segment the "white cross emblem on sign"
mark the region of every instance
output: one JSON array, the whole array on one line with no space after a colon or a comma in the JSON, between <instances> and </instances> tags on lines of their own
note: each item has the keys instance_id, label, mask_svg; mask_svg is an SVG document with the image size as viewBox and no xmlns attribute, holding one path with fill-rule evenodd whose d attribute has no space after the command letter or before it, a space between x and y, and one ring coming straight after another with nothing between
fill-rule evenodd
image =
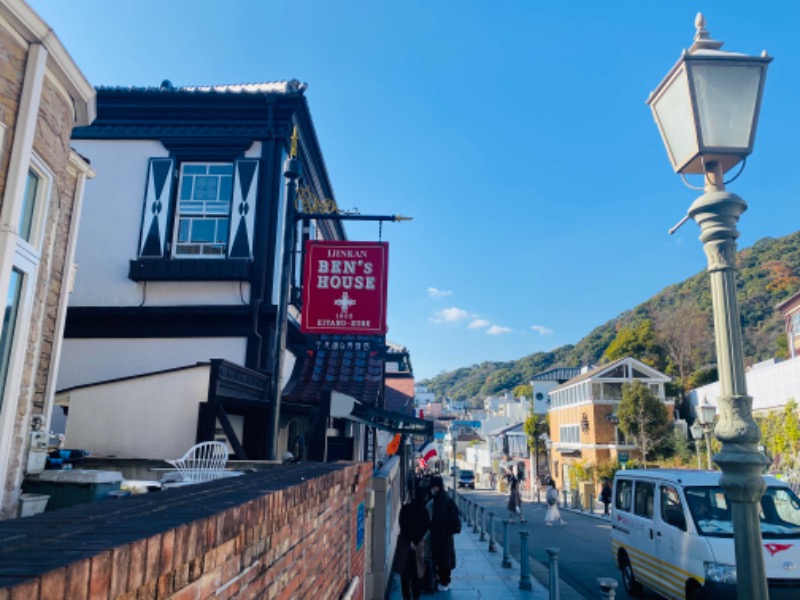
<instances>
[{"instance_id":1,"label":"white cross emblem on sign","mask_svg":"<svg viewBox=\"0 0 800 600\"><path fill-rule=\"evenodd\" d=\"M351 299L348 293L344 292L341 298L334 301L335 304L339 306L342 312L346 314L349 313L349 308L357 303L355 299Z\"/></svg>"}]
</instances>

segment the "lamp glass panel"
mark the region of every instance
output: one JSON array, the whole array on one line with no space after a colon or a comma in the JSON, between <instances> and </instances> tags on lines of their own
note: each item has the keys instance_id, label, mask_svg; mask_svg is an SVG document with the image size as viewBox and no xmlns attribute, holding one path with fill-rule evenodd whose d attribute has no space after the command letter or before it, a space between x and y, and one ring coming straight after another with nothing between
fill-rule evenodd
<instances>
[{"instance_id":1,"label":"lamp glass panel","mask_svg":"<svg viewBox=\"0 0 800 600\"><path fill-rule=\"evenodd\" d=\"M702 424L709 424L713 423L716 415L716 407L712 405L700 405L700 413L699 417Z\"/></svg>"},{"instance_id":2,"label":"lamp glass panel","mask_svg":"<svg viewBox=\"0 0 800 600\"><path fill-rule=\"evenodd\" d=\"M682 68L663 93L653 104L653 110L662 130L666 146L674 165L681 164L697 151L697 142L686 70Z\"/></svg>"},{"instance_id":3,"label":"lamp glass panel","mask_svg":"<svg viewBox=\"0 0 800 600\"><path fill-rule=\"evenodd\" d=\"M702 426L698 425L693 425L690 429L693 439L698 440L696 439L701 439L703 436L704 430Z\"/></svg>"},{"instance_id":4,"label":"lamp glass panel","mask_svg":"<svg viewBox=\"0 0 800 600\"><path fill-rule=\"evenodd\" d=\"M741 149L749 148L763 69L761 65L752 65L711 63L692 65L691 70L696 97L702 144L707 147Z\"/></svg>"}]
</instances>

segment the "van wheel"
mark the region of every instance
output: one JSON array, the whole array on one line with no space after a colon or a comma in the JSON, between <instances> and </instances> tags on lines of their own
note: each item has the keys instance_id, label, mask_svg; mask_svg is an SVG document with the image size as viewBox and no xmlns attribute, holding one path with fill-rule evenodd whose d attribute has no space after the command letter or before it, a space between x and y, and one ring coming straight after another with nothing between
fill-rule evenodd
<instances>
[{"instance_id":1,"label":"van wheel","mask_svg":"<svg viewBox=\"0 0 800 600\"><path fill-rule=\"evenodd\" d=\"M620 559L620 566L624 588L630 596L635 597L641 596L643 589L642 584L637 581L634 575L630 561L627 555L623 554Z\"/></svg>"},{"instance_id":2,"label":"van wheel","mask_svg":"<svg viewBox=\"0 0 800 600\"><path fill-rule=\"evenodd\" d=\"M709 600L709 597L706 591L701 587L695 587L689 592L688 600Z\"/></svg>"}]
</instances>

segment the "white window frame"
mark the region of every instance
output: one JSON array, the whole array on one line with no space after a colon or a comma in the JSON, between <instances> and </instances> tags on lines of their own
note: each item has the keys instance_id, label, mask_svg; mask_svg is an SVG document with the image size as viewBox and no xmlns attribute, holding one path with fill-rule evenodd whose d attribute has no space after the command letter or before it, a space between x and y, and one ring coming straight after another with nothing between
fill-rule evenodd
<instances>
[{"instance_id":1,"label":"white window frame","mask_svg":"<svg viewBox=\"0 0 800 600\"><path fill-rule=\"evenodd\" d=\"M14 325L14 332L10 343L8 364L0 402L0 436L10 435L10 427L17 408L9 406L9 399L14 398L19 390L30 331L31 312L36 288L38 266L41 259L41 249L45 235L46 217L48 213L54 176L38 157L32 153L29 166L25 171L26 177L29 171L33 171L40 179L32 220L30 241L26 240L17 232L12 268L18 271L22 277L19 296L19 307ZM25 200L20 195L14 202L21 203ZM5 304L6 298L1 300Z\"/></svg>"},{"instance_id":2,"label":"white window frame","mask_svg":"<svg viewBox=\"0 0 800 600\"><path fill-rule=\"evenodd\" d=\"M23 253L28 255L30 260L38 264L41 256L41 249L44 238L45 216L48 211L51 194L53 175L36 156L32 156L30 164L26 174L26 182L28 173L32 172L37 176L39 181L31 221L30 235L27 240L22 236L22 232L17 232L19 236L17 247L17 253ZM20 202L24 204L24 196L28 186L25 186Z\"/></svg>"},{"instance_id":3,"label":"white window frame","mask_svg":"<svg viewBox=\"0 0 800 600\"><path fill-rule=\"evenodd\" d=\"M173 233L170 248L172 258L179 260L184 259L195 259L214 260L227 259L231 242L230 235L231 212L233 203L235 162L217 161L185 161L178 164L178 177L177 188L174 194L174 216ZM191 213L182 213L186 217L198 220L211 219L224 220L224 230L226 238L224 246L218 254L204 253L192 254L179 252L180 246L197 245L204 247L218 246L216 242L202 243L179 243L182 212L181 214L182 191L184 180L184 169L189 166L226 166L230 167L230 191L227 210L224 217L219 213L215 213L195 216ZM221 226L218 222L217 227Z\"/></svg>"}]
</instances>

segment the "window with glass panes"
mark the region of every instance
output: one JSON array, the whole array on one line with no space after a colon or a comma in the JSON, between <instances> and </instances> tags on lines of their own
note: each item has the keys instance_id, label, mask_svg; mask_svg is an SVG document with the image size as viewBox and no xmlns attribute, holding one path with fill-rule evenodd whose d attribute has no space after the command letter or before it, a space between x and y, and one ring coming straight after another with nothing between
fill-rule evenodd
<instances>
[{"instance_id":1,"label":"window with glass panes","mask_svg":"<svg viewBox=\"0 0 800 600\"><path fill-rule=\"evenodd\" d=\"M217 257L224 258L227 252L233 176L233 163L183 163L181 169L177 202L176 233L173 252L175 257Z\"/></svg>"},{"instance_id":2,"label":"window with glass panes","mask_svg":"<svg viewBox=\"0 0 800 600\"><path fill-rule=\"evenodd\" d=\"M16 329L17 320L17 316L19 312L22 286L24 276L19 270L15 268L11 272L6 304L3 316L2 327L2 332L0 335L0 407L2 406L6 381L10 362L13 337Z\"/></svg>"},{"instance_id":3,"label":"window with glass panes","mask_svg":"<svg viewBox=\"0 0 800 600\"><path fill-rule=\"evenodd\" d=\"M33 230L35 210L36 210L37 198L40 187L40 178L33 170L29 170L27 177L19 226L19 235L25 240L30 242Z\"/></svg>"}]
</instances>

